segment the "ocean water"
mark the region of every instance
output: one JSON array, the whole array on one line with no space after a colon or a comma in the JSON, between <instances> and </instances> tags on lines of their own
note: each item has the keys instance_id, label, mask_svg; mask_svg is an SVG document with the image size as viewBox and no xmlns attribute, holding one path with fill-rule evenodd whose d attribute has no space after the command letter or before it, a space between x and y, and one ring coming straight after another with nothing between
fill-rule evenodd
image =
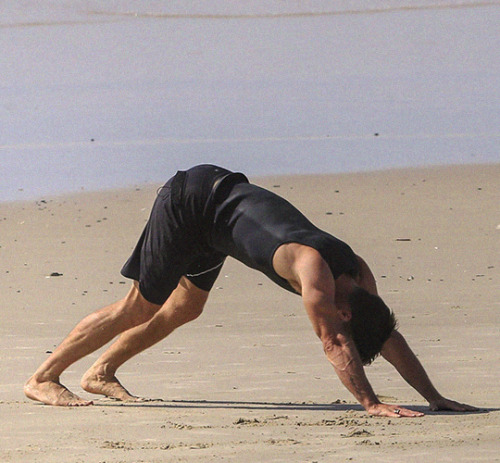
<instances>
[{"instance_id":1,"label":"ocean water","mask_svg":"<svg viewBox=\"0 0 500 463\"><path fill-rule=\"evenodd\" d=\"M426 165L500 162L499 140L500 136L500 1L447 0L354 1L150 1L23 1L5 0L0 5L0 201L39 198L45 195L163 182L176 171L200 163L215 163L252 175L345 172Z\"/></svg>"}]
</instances>

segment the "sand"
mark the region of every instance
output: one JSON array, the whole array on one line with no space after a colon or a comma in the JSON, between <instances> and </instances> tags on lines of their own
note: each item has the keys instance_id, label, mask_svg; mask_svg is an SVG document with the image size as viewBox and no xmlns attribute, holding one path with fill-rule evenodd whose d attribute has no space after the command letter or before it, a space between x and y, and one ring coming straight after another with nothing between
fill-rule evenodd
<instances>
[{"instance_id":1,"label":"sand","mask_svg":"<svg viewBox=\"0 0 500 463\"><path fill-rule=\"evenodd\" d=\"M499 277L500 233L500 164L384 171L358 174L261 178L254 180L292 201L318 225L347 241L373 268L382 296L398 315L400 327L440 391L448 397L480 407L483 412L467 414L430 412L420 419L387 419L369 417L340 384L312 331L299 299L274 285L263 276L228 258L202 316L125 365L119 372L121 380L133 393L161 400L138 404L123 404L97 398L94 406L81 409L47 407L27 400L22 393L23 383L82 316L123 296L130 285L118 272L132 249L147 218L157 184L125 190L78 194L26 202L0 203L0 366L0 462L222 462L346 462L489 462L500 461ZM427 412L425 401L403 381L385 361L379 359L366 370L375 390L385 400ZM97 356L98 352L68 368L61 381L83 397L93 398L79 387L80 376Z\"/></svg>"}]
</instances>

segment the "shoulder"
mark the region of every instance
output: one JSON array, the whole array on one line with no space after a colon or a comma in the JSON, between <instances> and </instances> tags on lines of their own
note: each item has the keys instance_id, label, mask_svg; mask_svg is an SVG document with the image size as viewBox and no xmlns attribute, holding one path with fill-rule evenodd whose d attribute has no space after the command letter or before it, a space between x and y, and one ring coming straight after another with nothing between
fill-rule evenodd
<instances>
[{"instance_id":1,"label":"shoulder","mask_svg":"<svg viewBox=\"0 0 500 463\"><path fill-rule=\"evenodd\" d=\"M287 243L279 247L275 253L273 259L273 265L276 273L287 280L297 290L301 293L304 286L314 286L319 287L324 286L331 287L334 280L330 268L319 252L315 249L308 246L297 243Z\"/></svg>"}]
</instances>

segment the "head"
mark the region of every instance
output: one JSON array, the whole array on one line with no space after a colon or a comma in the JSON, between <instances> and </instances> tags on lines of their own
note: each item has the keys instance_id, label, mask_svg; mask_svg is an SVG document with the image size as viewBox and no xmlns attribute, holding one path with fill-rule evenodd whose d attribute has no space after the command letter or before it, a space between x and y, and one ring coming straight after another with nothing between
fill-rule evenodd
<instances>
[{"instance_id":1,"label":"head","mask_svg":"<svg viewBox=\"0 0 500 463\"><path fill-rule=\"evenodd\" d=\"M397 323L394 315L380 297L371 294L358 286L349 295L348 301L351 314L350 320L346 323L361 358L363 365L369 365L379 355L383 345L396 327Z\"/></svg>"}]
</instances>

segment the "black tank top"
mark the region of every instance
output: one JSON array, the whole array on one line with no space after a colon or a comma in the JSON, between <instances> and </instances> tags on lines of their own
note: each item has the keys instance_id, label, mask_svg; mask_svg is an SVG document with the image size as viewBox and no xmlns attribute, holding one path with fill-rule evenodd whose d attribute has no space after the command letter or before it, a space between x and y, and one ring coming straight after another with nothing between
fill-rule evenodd
<instances>
[{"instance_id":1,"label":"black tank top","mask_svg":"<svg viewBox=\"0 0 500 463\"><path fill-rule=\"evenodd\" d=\"M233 185L225 185L223 194L218 193L215 206L214 225L210 239L213 248L242 262L248 266L262 272L278 285L292 292L296 292L289 283L275 272L272 263L274 253L280 245L293 242L309 246L317 250L328 264L335 279L345 273L355 278L359 273L359 264L355 254L346 243L316 227L297 209L283 198L269 191L240 179Z\"/></svg>"}]
</instances>

